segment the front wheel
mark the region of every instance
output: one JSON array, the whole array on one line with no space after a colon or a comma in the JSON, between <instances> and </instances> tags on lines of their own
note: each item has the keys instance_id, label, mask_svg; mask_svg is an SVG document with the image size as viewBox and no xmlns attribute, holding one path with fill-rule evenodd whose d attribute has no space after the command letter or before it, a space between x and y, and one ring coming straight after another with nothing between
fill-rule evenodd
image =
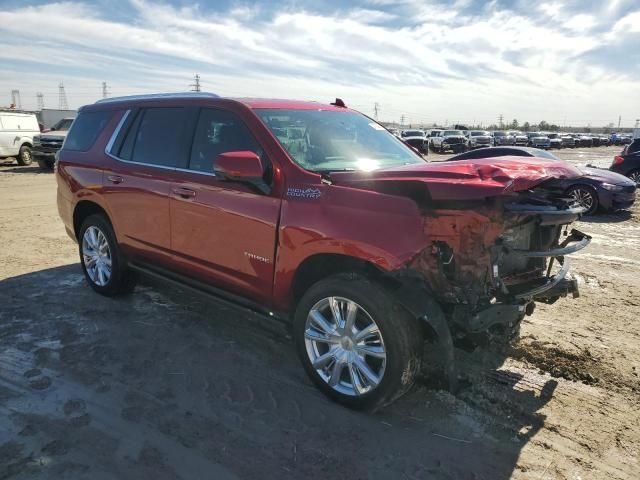
<instances>
[{"instance_id":1,"label":"front wheel","mask_svg":"<svg viewBox=\"0 0 640 480\"><path fill-rule=\"evenodd\" d=\"M18 164L22 166L27 166L32 164L33 158L31 150L28 146L25 145L20 148L19 153L17 159Z\"/></svg>"},{"instance_id":2,"label":"front wheel","mask_svg":"<svg viewBox=\"0 0 640 480\"><path fill-rule=\"evenodd\" d=\"M78 237L80 259L85 278L93 290L105 296L113 296L132 291L135 284L135 275L128 268L118 246L112 226L103 215L96 214L88 217L82 224Z\"/></svg>"},{"instance_id":3,"label":"front wheel","mask_svg":"<svg viewBox=\"0 0 640 480\"><path fill-rule=\"evenodd\" d=\"M396 305L384 289L365 277L355 274L339 274L327 278L313 285L305 294L299 303L294 316L294 337L298 354L306 372L315 385L327 396L337 402L350 408L373 411L392 402L410 389L421 366L422 338L418 320L411 317L400 307Z\"/></svg>"},{"instance_id":4,"label":"front wheel","mask_svg":"<svg viewBox=\"0 0 640 480\"><path fill-rule=\"evenodd\" d=\"M599 205L598 197L596 191L591 187L584 185L578 185L570 188L567 192L581 207L585 209L584 215L590 215L595 213Z\"/></svg>"}]
</instances>

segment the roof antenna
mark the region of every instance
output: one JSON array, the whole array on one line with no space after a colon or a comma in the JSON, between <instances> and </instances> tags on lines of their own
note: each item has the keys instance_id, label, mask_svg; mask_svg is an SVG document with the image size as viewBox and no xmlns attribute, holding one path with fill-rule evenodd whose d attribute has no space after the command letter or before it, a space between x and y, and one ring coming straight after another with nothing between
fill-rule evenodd
<instances>
[{"instance_id":1,"label":"roof antenna","mask_svg":"<svg viewBox=\"0 0 640 480\"><path fill-rule=\"evenodd\" d=\"M339 107L346 108L346 106L343 100L339 98L337 98L336 97L335 102L330 103L331 105Z\"/></svg>"}]
</instances>

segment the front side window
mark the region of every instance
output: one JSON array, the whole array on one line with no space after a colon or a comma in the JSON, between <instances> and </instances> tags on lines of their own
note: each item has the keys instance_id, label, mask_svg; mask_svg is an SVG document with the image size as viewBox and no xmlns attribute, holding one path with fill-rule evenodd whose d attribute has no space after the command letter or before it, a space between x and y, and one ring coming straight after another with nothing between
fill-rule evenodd
<instances>
[{"instance_id":1,"label":"front side window","mask_svg":"<svg viewBox=\"0 0 640 480\"><path fill-rule=\"evenodd\" d=\"M255 109L256 113L273 134L295 162L303 168L316 172L359 170L369 171L384 168L426 162L419 155L380 125L360 114L350 111L270 109Z\"/></svg>"},{"instance_id":2,"label":"front side window","mask_svg":"<svg viewBox=\"0 0 640 480\"><path fill-rule=\"evenodd\" d=\"M71 129L64 142L64 149L76 151L88 151L93 145L99 135L113 116L114 111L103 111L85 112L81 111L73 124Z\"/></svg>"},{"instance_id":3,"label":"front side window","mask_svg":"<svg viewBox=\"0 0 640 480\"><path fill-rule=\"evenodd\" d=\"M221 153L236 151L251 151L263 158L263 151L245 124L236 114L223 110L206 108L201 110L194 137L188 169L212 173L214 160Z\"/></svg>"}]
</instances>

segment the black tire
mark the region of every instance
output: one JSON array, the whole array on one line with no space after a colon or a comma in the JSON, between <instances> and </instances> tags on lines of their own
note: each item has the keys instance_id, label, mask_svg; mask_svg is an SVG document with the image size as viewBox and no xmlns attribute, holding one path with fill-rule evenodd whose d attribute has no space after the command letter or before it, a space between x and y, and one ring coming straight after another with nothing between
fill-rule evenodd
<instances>
[{"instance_id":1,"label":"black tire","mask_svg":"<svg viewBox=\"0 0 640 480\"><path fill-rule=\"evenodd\" d=\"M42 170L51 171L53 171L54 167L54 161L48 160L44 158L37 158L37 162L39 166Z\"/></svg>"},{"instance_id":2,"label":"black tire","mask_svg":"<svg viewBox=\"0 0 640 480\"><path fill-rule=\"evenodd\" d=\"M418 320L410 316L402 307L395 303L385 289L366 277L354 273L333 275L316 283L304 294L296 309L293 327L294 339L299 357L307 374L315 385L326 395L333 400L347 407L359 410L374 411L392 402L407 392L412 386L421 365L423 345L423 340ZM354 325L362 319L372 319L379 329L379 333L386 356L386 361L381 378L376 386L363 393L351 394L340 392L329 385L329 379L323 379L312 364L305 337L307 326L307 320L314 306L331 297L338 297L354 302L363 309L357 315ZM355 390L355 385L349 367L344 366L340 371L340 380L337 387ZM326 376L335 363L330 363L319 369L326 368ZM345 339L334 331L335 338ZM357 346L351 345L348 349L357 350Z\"/></svg>"},{"instance_id":3,"label":"black tire","mask_svg":"<svg viewBox=\"0 0 640 480\"><path fill-rule=\"evenodd\" d=\"M590 207L584 206L588 208L583 215L590 215L595 214L599 207L599 201L598 196L596 191L593 187L586 185L576 185L569 188L566 193L580 201L579 198L583 197L587 194L591 196L592 202Z\"/></svg>"},{"instance_id":4,"label":"black tire","mask_svg":"<svg viewBox=\"0 0 640 480\"><path fill-rule=\"evenodd\" d=\"M103 214L94 214L86 218L82 224L78 237L78 242L80 261L86 281L93 290L102 295L110 297L131 292L135 286L136 280L136 274L128 268L126 261L121 252L112 227L108 219ZM83 254L84 239L86 231L92 227L97 228L104 236L109 249L111 264L111 272L110 276L104 285L100 285L94 281L88 271L85 262L85 257Z\"/></svg>"},{"instance_id":5,"label":"black tire","mask_svg":"<svg viewBox=\"0 0 640 480\"><path fill-rule=\"evenodd\" d=\"M20 148L17 160L18 164L22 166L28 166L33 162L33 158L31 150L29 146L24 145Z\"/></svg>"}]
</instances>

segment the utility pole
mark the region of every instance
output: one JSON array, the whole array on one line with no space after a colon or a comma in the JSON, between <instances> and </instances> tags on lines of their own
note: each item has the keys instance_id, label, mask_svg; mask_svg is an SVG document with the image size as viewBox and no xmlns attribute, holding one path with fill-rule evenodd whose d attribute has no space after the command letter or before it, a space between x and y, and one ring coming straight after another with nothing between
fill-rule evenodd
<instances>
[{"instance_id":1,"label":"utility pole","mask_svg":"<svg viewBox=\"0 0 640 480\"><path fill-rule=\"evenodd\" d=\"M376 102L374 104L374 117L377 121L378 120L379 108L379 104L380 103Z\"/></svg>"},{"instance_id":2,"label":"utility pole","mask_svg":"<svg viewBox=\"0 0 640 480\"><path fill-rule=\"evenodd\" d=\"M200 92L201 90L200 82L200 78L199 74L195 74L194 77L194 83L189 85L189 86L193 87L191 91Z\"/></svg>"},{"instance_id":3,"label":"utility pole","mask_svg":"<svg viewBox=\"0 0 640 480\"><path fill-rule=\"evenodd\" d=\"M39 92L36 93L37 105L37 110L41 111L42 110L44 109L44 100L43 93Z\"/></svg>"},{"instance_id":4,"label":"utility pole","mask_svg":"<svg viewBox=\"0 0 640 480\"><path fill-rule=\"evenodd\" d=\"M618 125L618 129L620 129L621 123L621 115L619 115Z\"/></svg>"},{"instance_id":5,"label":"utility pole","mask_svg":"<svg viewBox=\"0 0 640 480\"><path fill-rule=\"evenodd\" d=\"M504 118L503 114L500 114L498 118L499 121L499 125L502 130L504 124L503 123L503 118Z\"/></svg>"},{"instance_id":6,"label":"utility pole","mask_svg":"<svg viewBox=\"0 0 640 480\"><path fill-rule=\"evenodd\" d=\"M11 91L12 101L12 103L16 109L21 110L22 108L21 101L20 92L17 88Z\"/></svg>"},{"instance_id":7,"label":"utility pole","mask_svg":"<svg viewBox=\"0 0 640 480\"><path fill-rule=\"evenodd\" d=\"M108 98L109 94L108 90L108 86L105 80L102 83L102 98Z\"/></svg>"},{"instance_id":8,"label":"utility pole","mask_svg":"<svg viewBox=\"0 0 640 480\"><path fill-rule=\"evenodd\" d=\"M60 82L58 89L59 93L59 109L62 110L67 110L68 106L67 99L63 82Z\"/></svg>"},{"instance_id":9,"label":"utility pole","mask_svg":"<svg viewBox=\"0 0 640 480\"><path fill-rule=\"evenodd\" d=\"M400 120L400 125L403 126L404 126L405 119L405 115L403 114L402 113Z\"/></svg>"}]
</instances>

